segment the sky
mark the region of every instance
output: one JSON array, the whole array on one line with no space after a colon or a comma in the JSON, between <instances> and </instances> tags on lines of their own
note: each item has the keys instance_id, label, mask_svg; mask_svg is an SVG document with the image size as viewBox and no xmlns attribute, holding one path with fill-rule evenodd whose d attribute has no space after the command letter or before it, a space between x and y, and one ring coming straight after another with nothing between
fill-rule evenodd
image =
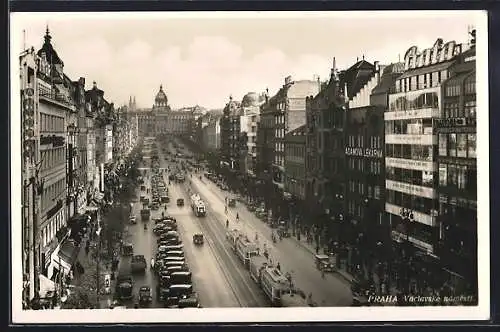
<instances>
[{"instance_id":1,"label":"sky","mask_svg":"<svg viewBox=\"0 0 500 332\"><path fill-rule=\"evenodd\" d=\"M151 108L161 83L173 108L198 105L211 109L222 109L230 96L239 101L248 92L263 92L267 87L272 95L283 85L286 76L291 75L294 80L313 79L317 74L323 80L328 79L334 56L339 70L346 69L364 57L369 62L379 61L381 65L397 62L411 46L416 45L419 49L430 48L439 37L446 41L466 42L468 26L477 24L485 15L479 12L462 11L412 12L393 12L251 13L59 13L13 13L10 18L11 54L18 55L24 46L40 48L48 24L54 47L64 63L64 71L73 81L85 76L87 88L91 89L93 80L105 93L105 99L119 106L127 104L130 96L135 96L139 108Z\"/></svg>"}]
</instances>

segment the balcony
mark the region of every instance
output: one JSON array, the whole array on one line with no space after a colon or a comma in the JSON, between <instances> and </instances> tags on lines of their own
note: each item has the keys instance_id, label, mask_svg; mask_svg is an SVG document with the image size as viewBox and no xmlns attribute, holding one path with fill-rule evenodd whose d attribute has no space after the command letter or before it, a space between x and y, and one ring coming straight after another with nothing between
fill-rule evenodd
<instances>
[{"instance_id":1,"label":"balcony","mask_svg":"<svg viewBox=\"0 0 500 332\"><path fill-rule=\"evenodd\" d=\"M64 94L55 92L56 90L42 83L38 83L38 88L39 98L65 108L69 109L74 112L76 112L76 108L69 95Z\"/></svg>"}]
</instances>

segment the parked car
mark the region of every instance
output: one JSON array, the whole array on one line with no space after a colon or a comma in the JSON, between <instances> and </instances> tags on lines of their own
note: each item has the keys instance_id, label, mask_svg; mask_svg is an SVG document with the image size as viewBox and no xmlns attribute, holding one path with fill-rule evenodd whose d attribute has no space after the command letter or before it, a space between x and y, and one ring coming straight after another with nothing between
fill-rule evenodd
<instances>
[{"instance_id":1,"label":"parked car","mask_svg":"<svg viewBox=\"0 0 500 332\"><path fill-rule=\"evenodd\" d=\"M184 199L182 198L178 198L177 201L177 206L184 206Z\"/></svg>"},{"instance_id":2,"label":"parked car","mask_svg":"<svg viewBox=\"0 0 500 332\"><path fill-rule=\"evenodd\" d=\"M131 224L135 224L137 223L137 219L135 215L130 215L129 220L129 221Z\"/></svg>"}]
</instances>

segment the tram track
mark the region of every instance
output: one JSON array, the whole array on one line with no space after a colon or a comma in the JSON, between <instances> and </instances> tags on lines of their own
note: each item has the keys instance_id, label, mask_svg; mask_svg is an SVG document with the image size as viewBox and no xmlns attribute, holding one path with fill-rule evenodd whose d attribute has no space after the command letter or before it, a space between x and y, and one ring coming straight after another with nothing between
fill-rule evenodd
<instances>
[{"instance_id":1,"label":"tram track","mask_svg":"<svg viewBox=\"0 0 500 332\"><path fill-rule=\"evenodd\" d=\"M235 255L227 242L225 235L226 230L214 216L214 212L207 203L207 215L203 218L197 220L199 227L208 237L207 242L215 254L216 259L222 270L224 275L228 277L228 283L242 307L266 307L268 304L257 285L252 281L247 271L241 271L245 268ZM189 196L186 188L181 186L186 196ZM206 201L206 197L200 195Z\"/></svg>"}]
</instances>

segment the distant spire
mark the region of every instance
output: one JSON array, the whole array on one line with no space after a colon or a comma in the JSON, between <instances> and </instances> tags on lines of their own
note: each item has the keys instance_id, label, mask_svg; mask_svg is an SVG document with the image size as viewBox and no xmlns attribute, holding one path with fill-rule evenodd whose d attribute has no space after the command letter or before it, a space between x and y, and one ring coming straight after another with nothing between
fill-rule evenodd
<instances>
[{"instance_id":1,"label":"distant spire","mask_svg":"<svg viewBox=\"0 0 500 332\"><path fill-rule=\"evenodd\" d=\"M163 90L162 85L161 83L160 87L160 91L162 91Z\"/></svg>"},{"instance_id":2,"label":"distant spire","mask_svg":"<svg viewBox=\"0 0 500 332\"><path fill-rule=\"evenodd\" d=\"M362 60L365 60L365 55L363 53L362 58Z\"/></svg>"},{"instance_id":3,"label":"distant spire","mask_svg":"<svg viewBox=\"0 0 500 332\"><path fill-rule=\"evenodd\" d=\"M44 39L45 39L45 43L50 43L51 39L49 28L47 23L46 28L46 33Z\"/></svg>"}]
</instances>

